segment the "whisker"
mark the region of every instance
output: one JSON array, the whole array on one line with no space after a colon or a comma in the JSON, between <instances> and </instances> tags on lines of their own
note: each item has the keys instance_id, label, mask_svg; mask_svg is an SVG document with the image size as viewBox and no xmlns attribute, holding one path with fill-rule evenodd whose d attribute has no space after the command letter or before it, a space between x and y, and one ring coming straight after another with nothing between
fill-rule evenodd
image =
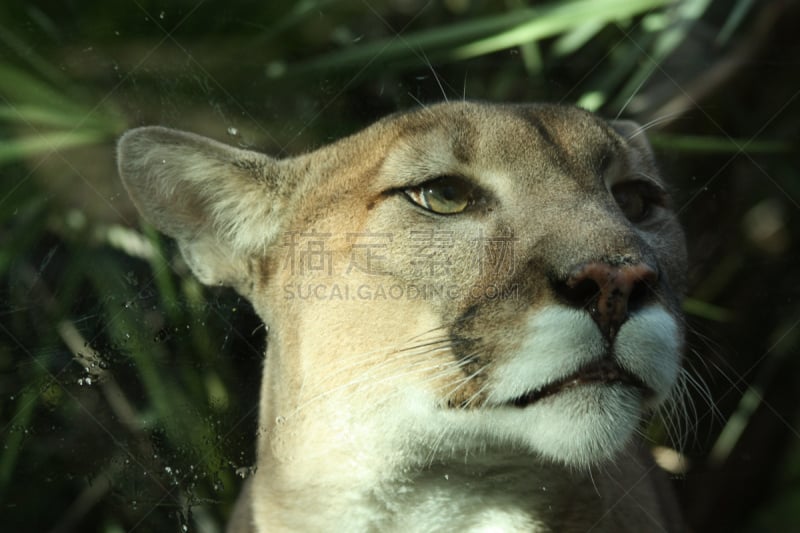
<instances>
[{"instance_id":1,"label":"whisker","mask_svg":"<svg viewBox=\"0 0 800 533\"><path fill-rule=\"evenodd\" d=\"M449 102L445 89L437 73L425 52L423 50L422 55L425 62L432 74L441 92L445 102Z\"/></svg>"},{"instance_id":2,"label":"whisker","mask_svg":"<svg viewBox=\"0 0 800 533\"><path fill-rule=\"evenodd\" d=\"M639 92L648 79L648 77L644 77L637 87L631 94L620 109L614 119L619 119L622 115L630 103L639 93Z\"/></svg>"},{"instance_id":3,"label":"whisker","mask_svg":"<svg viewBox=\"0 0 800 533\"><path fill-rule=\"evenodd\" d=\"M446 398L451 397L456 394L456 392L471 382L481 374L485 373L486 369L488 365L483 365L474 372L456 381L455 385L452 389L445 393L444 397ZM470 363L469 356L464 358L463 365L465 366Z\"/></svg>"},{"instance_id":4,"label":"whisker","mask_svg":"<svg viewBox=\"0 0 800 533\"><path fill-rule=\"evenodd\" d=\"M392 372L385 376L377 379L375 378L376 370L380 370L382 366L387 366L386 362L382 362L382 364L371 367L368 372L363 373L355 379L319 393L296 407L286 418L297 415L301 411L320 400L341 391L351 388L366 384L371 387L384 384L393 380L397 380L414 375L418 373L426 373L434 369L441 368L441 363L437 362L428 366L418 367L428 362L426 361L417 361L419 362L407 364L403 372Z\"/></svg>"},{"instance_id":5,"label":"whisker","mask_svg":"<svg viewBox=\"0 0 800 533\"><path fill-rule=\"evenodd\" d=\"M680 112L674 112L662 116L649 121L638 128L626 138L629 140L662 123L671 121L676 115L683 114ZM619 115L616 117L619 118Z\"/></svg>"},{"instance_id":6,"label":"whisker","mask_svg":"<svg viewBox=\"0 0 800 533\"><path fill-rule=\"evenodd\" d=\"M427 109L427 105L425 104L410 91L407 91L407 95L411 97L422 109Z\"/></svg>"},{"instance_id":7,"label":"whisker","mask_svg":"<svg viewBox=\"0 0 800 533\"><path fill-rule=\"evenodd\" d=\"M449 338L443 337L439 339L432 339L422 343L416 344L410 344L401 348L384 348L367 351L352 356L339 358L339 364L336 371L327 374L326 381L330 381L335 380L341 374L349 371L353 368L363 365L365 361L375 360L377 356L383 353L395 355L393 357L381 360L382 364L389 363L410 355L421 355L425 354L427 349L441 344L447 346L450 342Z\"/></svg>"}]
</instances>

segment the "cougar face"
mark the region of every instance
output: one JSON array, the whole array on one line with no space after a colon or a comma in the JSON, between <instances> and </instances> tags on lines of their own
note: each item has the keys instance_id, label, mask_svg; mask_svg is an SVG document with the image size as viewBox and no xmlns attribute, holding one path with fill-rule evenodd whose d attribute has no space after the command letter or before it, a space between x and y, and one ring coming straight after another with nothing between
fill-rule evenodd
<instances>
[{"instance_id":1,"label":"cougar face","mask_svg":"<svg viewBox=\"0 0 800 533\"><path fill-rule=\"evenodd\" d=\"M679 307L686 265L683 237L643 135L629 122L605 122L580 109L548 105L498 105L463 103L442 104L388 117L359 133L311 153L281 160L164 128L141 128L124 135L119 146L120 174L145 219L177 240L188 264L203 283L230 285L249 298L270 329L260 413L259 470L254 483L256 524L277 524L259 511L258 498L288 503L290 495L309 487L347 487L360 494L413 477L415 471L493 450L535 464L562 464L582 468L613 460L626 448L646 412L668 398L679 373L683 336Z\"/></svg>"}]
</instances>

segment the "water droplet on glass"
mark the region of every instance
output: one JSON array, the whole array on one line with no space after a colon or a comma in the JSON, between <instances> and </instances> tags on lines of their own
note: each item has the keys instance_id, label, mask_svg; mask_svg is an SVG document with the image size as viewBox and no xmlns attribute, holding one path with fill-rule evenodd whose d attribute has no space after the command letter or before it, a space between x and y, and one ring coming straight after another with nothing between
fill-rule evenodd
<instances>
[{"instance_id":1,"label":"water droplet on glass","mask_svg":"<svg viewBox=\"0 0 800 533\"><path fill-rule=\"evenodd\" d=\"M229 127L227 130L227 133L232 136L238 136L239 132L237 128L233 127Z\"/></svg>"}]
</instances>

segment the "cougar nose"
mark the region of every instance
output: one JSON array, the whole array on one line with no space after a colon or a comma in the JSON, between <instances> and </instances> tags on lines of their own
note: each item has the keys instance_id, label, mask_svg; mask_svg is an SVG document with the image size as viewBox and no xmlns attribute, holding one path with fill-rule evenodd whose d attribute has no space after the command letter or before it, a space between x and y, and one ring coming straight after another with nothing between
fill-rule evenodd
<instances>
[{"instance_id":1,"label":"cougar nose","mask_svg":"<svg viewBox=\"0 0 800 533\"><path fill-rule=\"evenodd\" d=\"M653 299L658 274L655 269L643 263L630 265L614 266L600 261L581 265L572 270L565 281L557 285L557 292L571 305L588 311L607 340L613 340L622 325L627 319L630 312L645 305Z\"/></svg>"}]
</instances>

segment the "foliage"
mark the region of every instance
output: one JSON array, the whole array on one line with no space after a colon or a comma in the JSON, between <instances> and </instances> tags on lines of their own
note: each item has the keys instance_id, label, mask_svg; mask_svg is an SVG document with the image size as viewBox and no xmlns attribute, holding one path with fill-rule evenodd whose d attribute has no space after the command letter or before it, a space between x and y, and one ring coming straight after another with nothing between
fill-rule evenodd
<instances>
[{"instance_id":1,"label":"foliage","mask_svg":"<svg viewBox=\"0 0 800 533\"><path fill-rule=\"evenodd\" d=\"M684 421L689 472L675 481L688 519L696 531L779 531L800 520L795 502L800 492L796 354L800 345L800 263L795 242L800 236L800 177L796 160L798 111L797 35L789 21L799 13L793 3L708 0L553 0L547 2L455 0L245 2L124 2L111 8L94 0L56 5L11 1L0 6L0 391L0 506L5 531L219 531L253 459L257 391L265 334L249 305L227 290L202 288L188 273L173 245L140 224L116 177L113 140L128 127L148 123L169 125L276 154L298 153L350 133L388 112L443 99L540 100L576 103L610 117L631 117L644 124L676 191L678 210L690 237L693 289L686 306L690 336L687 363L706 386L693 391L694 408ZM657 439L666 429L656 423L650 431Z\"/></svg>"}]
</instances>

